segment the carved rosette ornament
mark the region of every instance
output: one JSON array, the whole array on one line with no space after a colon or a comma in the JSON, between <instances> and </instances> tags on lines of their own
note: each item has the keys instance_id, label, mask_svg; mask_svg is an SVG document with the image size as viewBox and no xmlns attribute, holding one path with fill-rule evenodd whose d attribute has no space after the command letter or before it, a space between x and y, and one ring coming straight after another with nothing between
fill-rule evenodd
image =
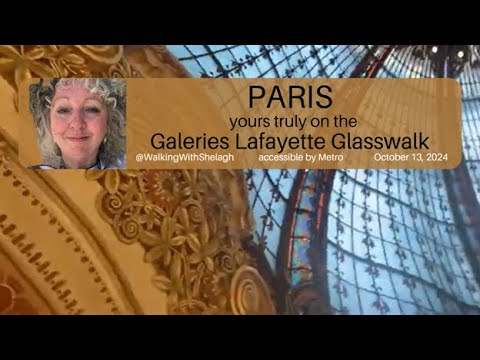
<instances>
[{"instance_id":1,"label":"carved rosette ornament","mask_svg":"<svg viewBox=\"0 0 480 360\"><path fill-rule=\"evenodd\" d=\"M255 265L242 247L242 240L253 228L246 187L242 171L219 170L90 170L85 172L85 182L96 181L103 189L96 197L96 207L102 219L108 223L119 241L127 246L137 244L143 248L143 257L140 261L150 264L155 271L150 284L168 295L168 312L172 314L272 314L276 312L266 283L255 269ZM0 46L0 76L16 91L23 80L35 77L187 77L190 75L163 46L79 46L49 45L21 46ZM0 304L5 313L13 309L14 286L4 281L0 286ZM2 128L0 122L0 146Z\"/></svg>"},{"instance_id":2,"label":"carved rosette ornament","mask_svg":"<svg viewBox=\"0 0 480 360\"><path fill-rule=\"evenodd\" d=\"M254 315L275 314L275 307L271 301L268 286L259 273L255 268L248 266L241 266L238 270L232 280L231 287L231 305L234 313L244 315Z\"/></svg>"}]
</instances>

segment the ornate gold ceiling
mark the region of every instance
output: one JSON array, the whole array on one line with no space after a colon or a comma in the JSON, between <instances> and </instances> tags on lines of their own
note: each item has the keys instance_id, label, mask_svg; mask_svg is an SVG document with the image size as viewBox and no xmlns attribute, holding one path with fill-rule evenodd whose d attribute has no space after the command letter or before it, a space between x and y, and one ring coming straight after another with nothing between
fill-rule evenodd
<instances>
[{"instance_id":1,"label":"ornate gold ceiling","mask_svg":"<svg viewBox=\"0 0 480 360\"><path fill-rule=\"evenodd\" d=\"M272 314L276 312L269 288L242 247L242 239L248 239L253 227L243 173L238 171L184 170L127 170L63 171L27 170L18 161L19 126L17 90L22 80L34 77L188 77L188 73L163 46L74 46L41 45L37 46L0 46L0 200L0 314Z\"/></svg>"}]
</instances>

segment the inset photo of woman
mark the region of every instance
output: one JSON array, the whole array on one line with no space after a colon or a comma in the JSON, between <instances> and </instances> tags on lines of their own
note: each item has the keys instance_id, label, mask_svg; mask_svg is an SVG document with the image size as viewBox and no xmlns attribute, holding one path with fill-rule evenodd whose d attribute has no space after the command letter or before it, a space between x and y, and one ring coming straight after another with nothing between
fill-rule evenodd
<instances>
[{"instance_id":1,"label":"inset photo of woman","mask_svg":"<svg viewBox=\"0 0 480 360\"><path fill-rule=\"evenodd\" d=\"M41 80L36 84L32 84L29 89L30 97L29 109L32 114L43 163L30 166L31 169L93 169L126 168L126 79L62 78L54 79Z\"/></svg>"}]
</instances>

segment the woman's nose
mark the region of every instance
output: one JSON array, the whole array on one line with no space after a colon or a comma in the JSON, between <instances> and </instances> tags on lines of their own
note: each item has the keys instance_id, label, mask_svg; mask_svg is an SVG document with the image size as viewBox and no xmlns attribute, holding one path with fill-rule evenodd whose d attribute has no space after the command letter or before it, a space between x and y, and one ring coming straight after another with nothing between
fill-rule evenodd
<instances>
[{"instance_id":1,"label":"woman's nose","mask_svg":"<svg viewBox=\"0 0 480 360\"><path fill-rule=\"evenodd\" d=\"M69 124L71 129L81 129L85 128L86 124L85 122L83 113L80 111L74 111L72 115L72 117Z\"/></svg>"}]
</instances>

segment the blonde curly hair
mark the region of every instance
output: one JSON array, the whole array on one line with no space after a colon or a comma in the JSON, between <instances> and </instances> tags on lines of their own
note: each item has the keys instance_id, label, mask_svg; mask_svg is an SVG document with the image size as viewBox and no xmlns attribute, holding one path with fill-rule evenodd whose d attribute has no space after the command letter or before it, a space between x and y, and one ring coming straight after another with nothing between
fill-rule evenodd
<instances>
[{"instance_id":1,"label":"blonde curly hair","mask_svg":"<svg viewBox=\"0 0 480 360\"><path fill-rule=\"evenodd\" d=\"M41 79L39 83L30 85L30 103L29 108L32 113L37 132L37 136L40 149L45 164L49 165L55 168L60 168L64 166L61 150L55 142L51 131L50 114L51 102L58 87L63 86L82 85L92 93L100 95L104 102L108 110L107 130L105 140L100 146L98 154L98 158L105 167L115 167L125 157L126 151L126 79L120 79L66 78L55 78L46 80Z\"/></svg>"}]
</instances>

